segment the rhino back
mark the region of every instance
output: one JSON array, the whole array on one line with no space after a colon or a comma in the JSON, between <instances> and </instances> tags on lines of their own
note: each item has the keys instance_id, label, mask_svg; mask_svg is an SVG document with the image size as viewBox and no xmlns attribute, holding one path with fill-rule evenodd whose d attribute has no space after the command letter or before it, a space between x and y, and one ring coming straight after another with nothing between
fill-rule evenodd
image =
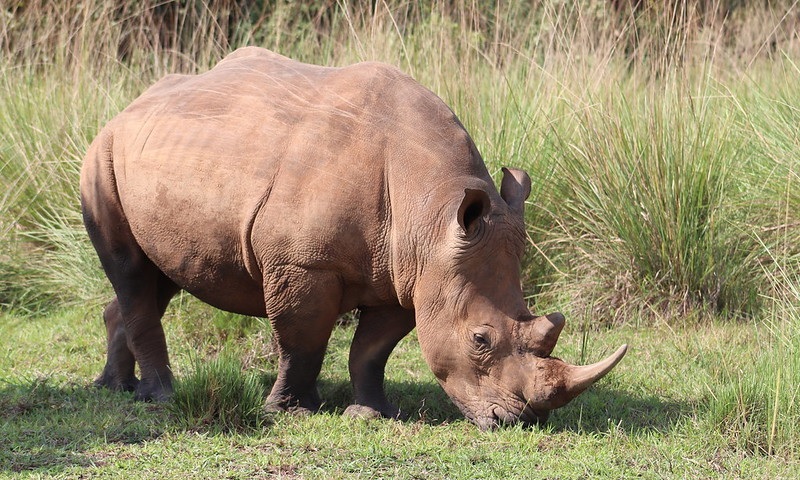
<instances>
[{"instance_id":1,"label":"rhino back","mask_svg":"<svg viewBox=\"0 0 800 480\"><path fill-rule=\"evenodd\" d=\"M176 283L205 301L221 308L253 314L264 314L263 279L273 265L289 264L336 272L348 288L342 309L366 303L386 303L397 296L392 284L390 243L392 216L389 182L393 183L393 201L409 204L443 173L485 174L485 167L464 150L471 142L450 110L434 95L392 67L371 63L342 68L327 68L302 64L262 49L248 48L233 53L212 70L198 76L168 76L148 90L108 126L114 137L113 157L117 189L132 232L147 255Z\"/></svg>"}]
</instances>

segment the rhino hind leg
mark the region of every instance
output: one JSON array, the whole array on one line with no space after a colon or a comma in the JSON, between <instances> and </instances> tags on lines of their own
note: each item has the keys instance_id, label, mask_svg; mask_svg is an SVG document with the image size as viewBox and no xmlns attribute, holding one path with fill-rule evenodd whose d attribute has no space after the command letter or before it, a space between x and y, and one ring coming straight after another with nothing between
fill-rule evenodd
<instances>
[{"instance_id":1,"label":"rhino hind leg","mask_svg":"<svg viewBox=\"0 0 800 480\"><path fill-rule=\"evenodd\" d=\"M82 199L85 226L106 274L116 293L116 297L106 308L103 315L107 331L107 361L103 372L94 384L118 390L134 390L136 400L165 401L172 392L172 379L161 318L171 298L178 292L179 288L150 261L134 239L118 201L114 196L93 195ZM139 364L141 380L137 380L134 374L135 363Z\"/></svg>"},{"instance_id":2,"label":"rhino hind leg","mask_svg":"<svg viewBox=\"0 0 800 480\"><path fill-rule=\"evenodd\" d=\"M141 379L135 383L135 399L142 401L166 401L172 394L172 377L161 319L171 299L180 289L152 265L146 276L132 289L134 293L119 293L116 301L120 304L120 322L116 322L117 331L112 338L109 332L107 363L103 373L112 368L117 372L125 372L131 355L139 365ZM128 358L123 354L113 353L128 351ZM135 380L130 367L130 376Z\"/></svg>"},{"instance_id":3,"label":"rhino hind leg","mask_svg":"<svg viewBox=\"0 0 800 480\"><path fill-rule=\"evenodd\" d=\"M166 401L172 393L172 378L161 319L170 300L179 288L142 255L112 263L106 272L118 296L105 308L104 319L107 331L107 360L103 372L94 384L117 390L135 391L135 399L145 401ZM139 364L141 380L137 379L134 374L135 363Z\"/></svg>"},{"instance_id":4,"label":"rhino hind leg","mask_svg":"<svg viewBox=\"0 0 800 480\"><path fill-rule=\"evenodd\" d=\"M115 298L104 310L103 317L107 332L107 361L103 372L95 381L95 386L121 391L134 391L138 385L139 381L134 372L135 368L135 357L128 345L118 300Z\"/></svg>"},{"instance_id":5,"label":"rhino hind leg","mask_svg":"<svg viewBox=\"0 0 800 480\"><path fill-rule=\"evenodd\" d=\"M354 391L354 404L346 408L345 415L362 418L401 418L401 413L397 407L390 403L386 397L384 387L385 365L391 353L399 341L413 329L415 324L414 312L395 305L395 307L363 308L350 350L349 369Z\"/></svg>"}]
</instances>

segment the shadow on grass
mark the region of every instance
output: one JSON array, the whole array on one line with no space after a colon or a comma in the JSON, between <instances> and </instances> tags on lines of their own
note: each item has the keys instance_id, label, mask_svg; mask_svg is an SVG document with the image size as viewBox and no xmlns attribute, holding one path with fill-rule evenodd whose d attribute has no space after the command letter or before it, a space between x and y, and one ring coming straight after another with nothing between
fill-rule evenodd
<instances>
[{"instance_id":1,"label":"shadow on grass","mask_svg":"<svg viewBox=\"0 0 800 480\"><path fill-rule=\"evenodd\" d=\"M627 392L606 388L601 385L592 387L565 406L552 412L548 423L554 432L566 431L580 433L621 431L633 436L650 434L654 432L663 433L672 430L681 419L696 409L691 403L669 400L655 396L640 397L631 395Z\"/></svg>"},{"instance_id":2,"label":"shadow on grass","mask_svg":"<svg viewBox=\"0 0 800 480\"><path fill-rule=\"evenodd\" d=\"M626 392L595 386L584 393L565 406L552 412L546 425L555 432L566 431L581 433L593 433L607 432L612 429L623 431L630 435L670 431L682 417L692 413L694 406L685 402L670 401L655 396L635 397ZM386 382L387 395L407 416L407 422L420 422L435 426L465 420L462 414L438 384L422 382ZM322 410L334 413L341 413L352 398L349 384L330 382L320 382L320 391L327 401Z\"/></svg>"},{"instance_id":3,"label":"shadow on grass","mask_svg":"<svg viewBox=\"0 0 800 480\"><path fill-rule=\"evenodd\" d=\"M387 396L401 411L406 417L406 422L420 422L432 425L440 425L464 419L461 413L438 384L423 382L399 382L387 381L385 385ZM321 411L332 414L340 414L350 405L353 400L352 388L349 382L337 381L328 381L323 379L317 383L324 402Z\"/></svg>"},{"instance_id":4,"label":"shadow on grass","mask_svg":"<svg viewBox=\"0 0 800 480\"><path fill-rule=\"evenodd\" d=\"M207 428L214 431L214 424L191 426L170 412L169 405L134 402L133 395L45 379L7 381L0 378L0 455L0 472L59 474L76 467L100 466L114 459L107 458L107 444L134 444L156 439L166 432ZM643 398L600 386L591 389L566 406L553 413L547 427L556 432L588 433L621 430L631 435L670 431L683 416L692 412L692 406L685 403L666 401L655 396ZM463 417L438 384L426 382L398 382L388 381L387 394L408 417L407 423L421 423L436 426L463 421ZM352 389L347 381L320 380L320 390L325 402L323 412L340 414L352 400ZM275 376L265 375L262 379L268 389Z\"/></svg>"},{"instance_id":5,"label":"shadow on grass","mask_svg":"<svg viewBox=\"0 0 800 480\"><path fill-rule=\"evenodd\" d=\"M135 402L132 394L113 392L84 385L66 384L47 379L9 381L0 379L0 449L0 472L32 472L57 474L71 467L85 467L104 464L105 460L101 454L93 455L89 453L93 447L109 443L131 444L154 439L161 435L171 422L165 406Z\"/></svg>"}]
</instances>

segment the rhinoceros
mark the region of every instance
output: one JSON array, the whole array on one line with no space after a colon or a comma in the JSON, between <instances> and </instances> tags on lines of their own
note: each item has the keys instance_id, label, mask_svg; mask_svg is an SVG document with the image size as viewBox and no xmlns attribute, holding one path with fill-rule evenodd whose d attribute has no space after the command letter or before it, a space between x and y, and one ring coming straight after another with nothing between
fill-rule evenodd
<instances>
[{"instance_id":1,"label":"rhinoceros","mask_svg":"<svg viewBox=\"0 0 800 480\"><path fill-rule=\"evenodd\" d=\"M546 419L550 410L561 407L611 370L626 353L626 345L593 366L572 366L550 355L565 321L560 313L538 316L529 311L520 285L520 263L526 241L522 212L532 184L524 170L504 169L499 194L478 150L457 117L440 98L391 65L369 62L338 68L307 65L258 47L237 49L209 71L198 75L169 75L158 81L102 129L85 155L80 180L82 211L86 229L116 296L103 312L107 335L107 361L96 385L134 392L137 400L167 400L172 392L172 377L161 319L171 298L182 289L213 306L230 312L269 318L279 350L278 374L264 407L284 411L315 411L322 403L315 384L337 316L357 308L360 313L348 359L355 402L344 411L347 415L397 417L400 411L384 395L384 369L393 347L416 326L421 353L444 390L467 418L483 429L514 422L535 423Z\"/></svg>"}]
</instances>

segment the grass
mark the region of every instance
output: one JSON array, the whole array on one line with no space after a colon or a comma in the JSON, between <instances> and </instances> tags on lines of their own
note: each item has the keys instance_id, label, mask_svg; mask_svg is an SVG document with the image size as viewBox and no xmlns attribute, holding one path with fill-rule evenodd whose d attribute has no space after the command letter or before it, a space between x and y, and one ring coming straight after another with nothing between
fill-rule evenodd
<instances>
[{"instance_id":1,"label":"grass","mask_svg":"<svg viewBox=\"0 0 800 480\"><path fill-rule=\"evenodd\" d=\"M788 478L796 475L800 445L799 339L800 273L800 135L800 49L796 2L675 2L614 11L609 1L475 2L444 0L426 3L386 1L365 9L353 2L122 2L74 2L20 1L0 7L0 361L0 446L0 476L57 477L260 477L319 478L355 477L508 478L663 477ZM277 361L266 321L210 310L184 294L174 301L165 323L179 390L170 405L136 404L129 395L94 390L88 386L102 368L103 336L98 313L111 293L79 220L77 177L84 151L100 127L165 72L203 72L231 50L245 44L262 45L299 60L331 66L376 59L399 66L442 97L461 118L495 176L505 164L527 169L534 181L526 212L531 245L524 266L524 286L537 310L562 309L571 323L556 353L580 364L600 358L624 341L633 347L623 363L595 388L555 414L545 428L481 433L465 421L436 384L411 335L391 359L387 391L411 417L407 422L356 422L339 417L351 398L346 369L352 323L335 330L320 385L327 402L322 414L304 418L262 414L259 399L274 379Z\"/></svg>"},{"instance_id":2,"label":"grass","mask_svg":"<svg viewBox=\"0 0 800 480\"><path fill-rule=\"evenodd\" d=\"M555 195L563 201L554 204L552 219L556 227L543 235L561 248L553 250L570 258L580 282L570 276L564 288L573 291L573 303L580 303L583 296L614 310L616 319L655 315L670 317L708 309L720 314L747 315L759 310L762 277L757 256L763 248L744 226L752 219L741 196L741 168L748 163L742 139L729 134L734 127L731 112L705 87L697 96L680 91L681 85L668 84L660 91L645 91L641 95L611 94L579 117L578 129L573 138L563 139L558 157Z\"/></svg>"},{"instance_id":3,"label":"grass","mask_svg":"<svg viewBox=\"0 0 800 480\"><path fill-rule=\"evenodd\" d=\"M464 420L445 396L422 361L414 335L404 340L390 361L387 378L388 395L411 415L407 422L351 420L340 415L352 397L347 376L347 348L353 332L352 324L336 328L319 386L326 403L321 414L305 417L276 414L234 427L224 415L242 406L259 406L258 400L236 392L226 394L223 415L208 417L175 404L157 405L133 402L132 395L93 389L89 384L102 367L103 335L98 310L88 316L82 307L39 318L20 318L7 314L0 318L0 332L7 346L0 360L0 437L8 447L0 451L0 476L82 478L107 477L181 478L188 475L209 478L249 478L281 475L290 478L586 478L614 478L640 476L647 478L791 478L798 465L797 453L776 437L771 455L738 441L743 433L729 431L712 408L712 392L724 391L735 372L748 372L750 361L757 356L752 343L769 341L770 331L757 325L721 323L701 327L645 328L621 327L592 334L585 354L594 359L624 340L632 345L631 353L613 374L567 406L555 412L544 428L509 428L483 433ZM262 346L248 342L251 335L216 343L221 352L209 353L185 335L186 323L212 314L210 310L190 300L169 309L166 327L178 380L176 396L198 403L207 400L192 383L223 375L229 385L248 385L255 390L266 387L274 378L275 367L266 362L240 370L241 360L258 354ZM563 336L556 353L575 362L581 354L581 334L574 326ZM199 365L197 355L207 355L208 362Z\"/></svg>"},{"instance_id":4,"label":"grass","mask_svg":"<svg viewBox=\"0 0 800 480\"><path fill-rule=\"evenodd\" d=\"M661 60L653 58L651 43L676 33L646 26L667 13L656 10L636 14L633 23L597 5L565 7L545 1L533 10L511 5L485 14L454 1L419 7L387 3L369 12L341 5L333 9L295 11L283 4L270 11L240 11L240 28L234 28L212 7L176 10L175 4L141 4L113 10L107 3L68 3L76 18L69 23L47 3L30 2L6 15L0 125L8 133L0 146L0 183L4 188L0 229L8 239L0 259L8 272L0 282L0 302L33 311L66 304L100 303L108 294L78 217L77 174L83 154L100 126L161 75L169 71L202 72L238 44L257 42L302 60L334 65L374 58L399 65L442 96L452 106L474 138L493 173L506 163L527 169L535 180L527 219L536 250L527 265L526 286L541 300L578 313L596 308L606 322L646 321L710 314L742 319L759 314L768 283L761 242L773 252L799 243L795 188L797 102L795 37L782 38L782 55L744 54L726 47L732 31L760 32L738 14L718 29L714 15L679 11L694 30L683 28ZM640 32L639 40L609 38L612 27ZM173 20L174 38L152 37L168 18ZM713 34L717 51L699 48L694 39ZM774 36L792 27L781 16L774 25ZM68 52L51 48L65 37L70 38ZM88 31L102 32L94 44ZM672 53L687 50L679 63Z\"/></svg>"},{"instance_id":5,"label":"grass","mask_svg":"<svg viewBox=\"0 0 800 480\"><path fill-rule=\"evenodd\" d=\"M255 374L242 375L242 365L238 360L227 356L221 356L210 360L196 358L192 363L192 373L178 380L175 387L176 391L169 405L177 415L184 416L190 425L211 423L225 430L238 430L259 427L264 421L263 403L267 391Z\"/></svg>"},{"instance_id":6,"label":"grass","mask_svg":"<svg viewBox=\"0 0 800 480\"><path fill-rule=\"evenodd\" d=\"M776 453L797 457L800 447L793 437L800 418L800 387L796 380L800 375L800 338L798 302L800 293L798 279L783 276L778 284L776 308L765 324L769 331L764 343L765 352L756 354L742 370L729 372L725 387L719 390L711 403L710 414L714 422L727 430L739 448L769 455Z\"/></svg>"}]
</instances>

